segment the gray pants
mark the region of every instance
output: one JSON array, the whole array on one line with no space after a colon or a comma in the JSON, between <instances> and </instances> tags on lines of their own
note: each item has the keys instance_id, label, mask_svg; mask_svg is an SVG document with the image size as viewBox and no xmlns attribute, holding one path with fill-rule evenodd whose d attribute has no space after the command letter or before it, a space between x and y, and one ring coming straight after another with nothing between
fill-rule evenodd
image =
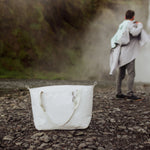
<instances>
[{"instance_id":1,"label":"gray pants","mask_svg":"<svg viewBox=\"0 0 150 150\"><path fill-rule=\"evenodd\" d=\"M127 69L128 77L127 85L128 89L128 93L133 93L133 87L135 75L135 60L134 60L129 63L119 68L119 70L117 78L117 84L116 89L117 87L116 91L117 89L117 94L121 94L122 92L121 88L122 84L122 80L125 78L126 71Z\"/></svg>"}]
</instances>

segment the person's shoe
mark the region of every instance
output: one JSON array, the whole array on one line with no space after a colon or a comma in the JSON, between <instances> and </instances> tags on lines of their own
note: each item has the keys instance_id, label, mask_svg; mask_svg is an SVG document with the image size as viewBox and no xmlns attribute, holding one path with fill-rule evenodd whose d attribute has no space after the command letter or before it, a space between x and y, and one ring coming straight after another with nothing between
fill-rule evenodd
<instances>
[{"instance_id":1,"label":"person's shoe","mask_svg":"<svg viewBox=\"0 0 150 150\"><path fill-rule=\"evenodd\" d=\"M116 98L127 98L127 96L123 94L118 94L117 93Z\"/></svg>"},{"instance_id":2,"label":"person's shoe","mask_svg":"<svg viewBox=\"0 0 150 150\"><path fill-rule=\"evenodd\" d=\"M133 100L137 100L141 99L141 98L134 95L127 95L127 98Z\"/></svg>"}]
</instances>

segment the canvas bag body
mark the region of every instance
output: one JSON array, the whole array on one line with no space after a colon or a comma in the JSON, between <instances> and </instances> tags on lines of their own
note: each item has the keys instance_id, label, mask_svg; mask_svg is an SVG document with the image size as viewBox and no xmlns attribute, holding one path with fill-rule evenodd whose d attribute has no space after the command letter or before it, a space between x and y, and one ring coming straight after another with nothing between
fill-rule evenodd
<instances>
[{"instance_id":1,"label":"canvas bag body","mask_svg":"<svg viewBox=\"0 0 150 150\"><path fill-rule=\"evenodd\" d=\"M61 86L49 86L29 89L31 97L32 109L34 122L36 129L41 130L45 130L64 129L83 129L88 127L91 120L92 115L93 95L93 90L94 86L68 85L65 85Z\"/></svg>"}]
</instances>

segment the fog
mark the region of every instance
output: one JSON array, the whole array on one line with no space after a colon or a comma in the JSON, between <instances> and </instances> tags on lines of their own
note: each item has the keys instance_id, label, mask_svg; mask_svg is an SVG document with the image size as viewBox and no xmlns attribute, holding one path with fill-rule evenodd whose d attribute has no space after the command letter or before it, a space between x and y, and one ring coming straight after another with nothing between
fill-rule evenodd
<instances>
[{"instance_id":1,"label":"fog","mask_svg":"<svg viewBox=\"0 0 150 150\"><path fill-rule=\"evenodd\" d=\"M147 43L145 46L140 49L136 62L136 81L139 82L145 82L150 83L150 43ZM150 34L149 32L150 30L150 0L149 0L148 11L149 9L148 15L149 13L147 23L147 28L146 28L148 33Z\"/></svg>"},{"instance_id":2,"label":"fog","mask_svg":"<svg viewBox=\"0 0 150 150\"><path fill-rule=\"evenodd\" d=\"M91 79L95 79L95 78L99 80L108 79L110 78L109 73L109 63L110 45L110 41L111 37L115 34L119 25L124 19L124 17L126 10L131 9L135 11L135 20L142 22L146 31L148 31L149 25L148 27L150 20L149 21L148 18L150 19L150 16L148 16L148 12L147 11L149 6L145 3L144 2L142 7L138 0L135 6L131 2L131 5L124 5L124 9L118 6L114 9L109 9L105 8L102 12L102 14L97 14L97 16L93 22L91 22L90 26L89 26L83 42L82 45L83 50L84 48L84 54L82 60L83 65L84 63L84 68L82 71L83 78ZM150 68L148 64L150 64L150 44L148 44L141 48L138 56L136 60L136 78L135 80L139 82L150 82ZM143 11L143 8L145 8L145 11Z\"/></svg>"}]
</instances>

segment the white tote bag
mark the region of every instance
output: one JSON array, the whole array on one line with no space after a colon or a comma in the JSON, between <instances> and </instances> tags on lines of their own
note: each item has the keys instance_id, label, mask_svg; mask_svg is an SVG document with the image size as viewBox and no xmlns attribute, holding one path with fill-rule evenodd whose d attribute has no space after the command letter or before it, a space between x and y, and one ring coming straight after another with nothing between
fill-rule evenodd
<instances>
[{"instance_id":1,"label":"white tote bag","mask_svg":"<svg viewBox=\"0 0 150 150\"><path fill-rule=\"evenodd\" d=\"M93 91L94 87L96 84L92 85L66 85L48 86L36 88L31 88L29 89L31 97L32 108L34 123L37 130L44 130L65 129L84 129L88 127L91 120L92 115L93 97Z\"/></svg>"}]
</instances>

